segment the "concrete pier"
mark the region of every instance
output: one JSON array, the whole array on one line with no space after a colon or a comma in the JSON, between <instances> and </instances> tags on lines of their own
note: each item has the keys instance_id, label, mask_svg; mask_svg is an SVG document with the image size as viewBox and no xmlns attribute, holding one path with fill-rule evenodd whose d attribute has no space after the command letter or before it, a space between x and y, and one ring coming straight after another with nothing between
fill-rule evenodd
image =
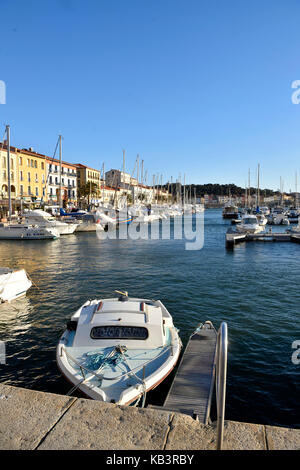
<instances>
[{"instance_id":1,"label":"concrete pier","mask_svg":"<svg viewBox=\"0 0 300 470\"><path fill-rule=\"evenodd\" d=\"M300 243L300 235L292 232L284 233L280 233L266 232L262 233L254 234L238 232L230 228L226 231L225 239L225 243L227 248L233 248L237 244L243 242L251 241L270 242L289 242Z\"/></svg>"},{"instance_id":2,"label":"concrete pier","mask_svg":"<svg viewBox=\"0 0 300 470\"><path fill-rule=\"evenodd\" d=\"M214 425L204 425L183 414L151 409L142 409L117 405L84 399L41 392L0 384L0 450L134 450L158 450L162 451L175 450L214 450L216 446L216 429ZM225 421L224 450L300 450L300 430L263 425Z\"/></svg>"}]
</instances>

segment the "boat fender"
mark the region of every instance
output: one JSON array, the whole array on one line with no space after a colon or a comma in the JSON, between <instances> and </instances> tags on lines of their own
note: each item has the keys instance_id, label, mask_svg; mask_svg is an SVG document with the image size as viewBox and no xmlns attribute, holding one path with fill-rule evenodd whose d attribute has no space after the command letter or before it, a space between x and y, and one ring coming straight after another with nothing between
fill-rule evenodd
<instances>
[{"instance_id":1,"label":"boat fender","mask_svg":"<svg viewBox=\"0 0 300 470\"><path fill-rule=\"evenodd\" d=\"M77 321L71 320L67 322L67 330L72 331L76 331L77 327Z\"/></svg>"}]
</instances>

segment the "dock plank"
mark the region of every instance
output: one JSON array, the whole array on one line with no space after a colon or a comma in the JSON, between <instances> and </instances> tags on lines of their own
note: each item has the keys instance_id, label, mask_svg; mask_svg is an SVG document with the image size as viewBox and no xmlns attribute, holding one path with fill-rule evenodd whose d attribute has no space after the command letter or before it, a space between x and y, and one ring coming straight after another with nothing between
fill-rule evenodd
<instances>
[{"instance_id":1,"label":"dock plank","mask_svg":"<svg viewBox=\"0 0 300 470\"><path fill-rule=\"evenodd\" d=\"M214 371L216 347L216 339L217 337L215 329L213 328L203 328L192 335L187 345L175 377L163 407L178 412L192 416L196 414L200 422L207 424L209 416L212 392L214 381Z\"/></svg>"}]
</instances>

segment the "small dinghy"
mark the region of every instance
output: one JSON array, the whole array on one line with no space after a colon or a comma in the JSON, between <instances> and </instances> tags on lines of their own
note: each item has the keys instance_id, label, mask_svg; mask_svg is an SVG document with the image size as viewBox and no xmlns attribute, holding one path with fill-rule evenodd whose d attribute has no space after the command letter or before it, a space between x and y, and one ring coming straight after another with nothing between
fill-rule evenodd
<instances>
[{"instance_id":1,"label":"small dinghy","mask_svg":"<svg viewBox=\"0 0 300 470\"><path fill-rule=\"evenodd\" d=\"M0 303L4 302L8 302L12 300L16 299L26 294L27 290L32 286L32 282L29 279L25 270L24 269L16 270L12 270L8 268L4 268L0 267Z\"/></svg>"},{"instance_id":2,"label":"small dinghy","mask_svg":"<svg viewBox=\"0 0 300 470\"><path fill-rule=\"evenodd\" d=\"M170 314L160 301L128 297L128 293L120 293L120 298L87 301L71 318L57 348L57 364L63 375L74 385L69 394L78 389L90 398L122 405L137 404L142 398L142 406L144 405L147 392L154 388L164 380L173 369L177 362L181 351L182 344Z\"/></svg>"}]
</instances>

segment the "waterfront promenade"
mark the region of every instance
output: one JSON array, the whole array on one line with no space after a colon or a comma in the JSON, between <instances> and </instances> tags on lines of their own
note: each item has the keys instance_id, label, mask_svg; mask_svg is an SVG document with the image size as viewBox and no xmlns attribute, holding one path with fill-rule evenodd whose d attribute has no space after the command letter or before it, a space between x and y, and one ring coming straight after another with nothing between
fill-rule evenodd
<instances>
[{"instance_id":1,"label":"waterfront promenade","mask_svg":"<svg viewBox=\"0 0 300 470\"><path fill-rule=\"evenodd\" d=\"M134 451L149 450L171 451L176 450L214 450L216 446L216 429L214 425L202 425L188 416L171 412L122 406L79 398L41 392L0 384L0 450L130 450ZM300 429L293 429L254 424L226 421L225 426L223 450L300 450Z\"/></svg>"}]
</instances>

